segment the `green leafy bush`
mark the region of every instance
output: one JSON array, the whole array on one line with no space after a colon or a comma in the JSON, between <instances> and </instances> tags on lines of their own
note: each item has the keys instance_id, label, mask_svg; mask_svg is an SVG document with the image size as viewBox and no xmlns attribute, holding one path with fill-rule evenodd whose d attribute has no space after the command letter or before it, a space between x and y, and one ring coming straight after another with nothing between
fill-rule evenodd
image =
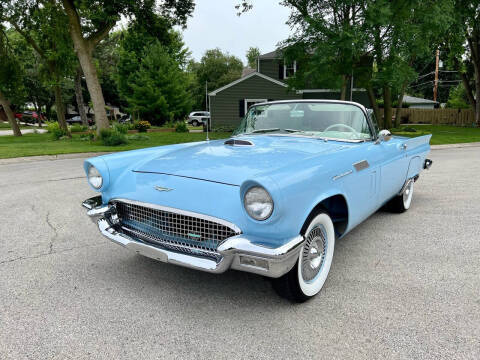
<instances>
[{"instance_id":1,"label":"green leafy bush","mask_svg":"<svg viewBox=\"0 0 480 360\"><path fill-rule=\"evenodd\" d=\"M415 128L411 127L403 127L401 130L401 131L406 132L417 132L417 130Z\"/></svg>"},{"instance_id":2,"label":"green leafy bush","mask_svg":"<svg viewBox=\"0 0 480 360\"><path fill-rule=\"evenodd\" d=\"M57 121L53 122L47 122L47 130L51 135L54 140L58 140L67 135L67 133L63 130L60 127Z\"/></svg>"},{"instance_id":3,"label":"green leafy bush","mask_svg":"<svg viewBox=\"0 0 480 360\"><path fill-rule=\"evenodd\" d=\"M73 133L79 132L83 132L87 130L88 128L88 127L83 125L75 124L70 127L70 131Z\"/></svg>"},{"instance_id":4,"label":"green leafy bush","mask_svg":"<svg viewBox=\"0 0 480 360\"><path fill-rule=\"evenodd\" d=\"M185 122L178 122L175 126L175 131L180 133L184 133L189 131Z\"/></svg>"},{"instance_id":5,"label":"green leafy bush","mask_svg":"<svg viewBox=\"0 0 480 360\"><path fill-rule=\"evenodd\" d=\"M147 132L147 131L151 126L150 122L146 121L140 121L135 124L135 128L140 132Z\"/></svg>"},{"instance_id":6,"label":"green leafy bush","mask_svg":"<svg viewBox=\"0 0 480 360\"><path fill-rule=\"evenodd\" d=\"M109 146L116 146L125 144L128 142L127 139L126 135L118 132L118 131L110 129L102 129L100 132L100 139L104 145Z\"/></svg>"},{"instance_id":7,"label":"green leafy bush","mask_svg":"<svg viewBox=\"0 0 480 360\"><path fill-rule=\"evenodd\" d=\"M114 131L118 131L116 132L123 134L127 134L129 129L129 126L126 124L114 123L113 126Z\"/></svg>"},{"instance_id":8,"label":"green leafy bush","mask_svg":"<svg viewBox=\"0 0 480 360\"><path fill-rule=\"evenodd\" d=\"M85 134L84 134L81 135L80 138L82 141L93 141L95 137L95 133L93 132L89 132Z\"/></svg>"}]
</instances>

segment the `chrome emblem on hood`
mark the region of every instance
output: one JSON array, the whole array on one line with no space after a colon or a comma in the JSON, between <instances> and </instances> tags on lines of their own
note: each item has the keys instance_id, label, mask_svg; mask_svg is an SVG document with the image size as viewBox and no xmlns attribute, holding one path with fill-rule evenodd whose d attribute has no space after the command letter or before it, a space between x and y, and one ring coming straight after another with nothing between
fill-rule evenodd
<instances>
[{"instance_id":1,"label":"chrome emblem on hood","mask_svg":"<svg viewBox=\"0 0 480 360\"><path fill-rule=\"evenodd\" d=\"M168 188L157 186L153 187L156 188L154 189L158 191L165 192L172 191L173 190L172 188Z\"/></svg>"}]
</instances>

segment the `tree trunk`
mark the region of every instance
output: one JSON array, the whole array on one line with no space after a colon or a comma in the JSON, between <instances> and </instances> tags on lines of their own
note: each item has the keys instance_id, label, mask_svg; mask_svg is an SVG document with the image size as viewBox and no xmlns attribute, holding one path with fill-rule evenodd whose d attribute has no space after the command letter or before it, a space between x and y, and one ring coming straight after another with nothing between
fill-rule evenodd
<instances>
[{"instance_id":1,"label":"tree trunk","mask_svg":"<svg viewBox=\"0 0 480 360\"><path fill-rule=\"evenodd\" d=\"M85 77L88 90L93 104L97 133L100 134L100 129L109 128L109 123L105 108L105 103L101 87L93 60L92 54L95 43L89 41L83 37L80 19L72 0L62 0L66 14L69 20L70 28L70 32L76 53L83 71ZM104 28L107 30L106 34L108 34L109 28Z\"/></svg>"},{"instance_id":2,"label":"tree trunk","mask_svg":"<svg viewBox=\"0 0 480 360\"><path fill-rule=\"evenodd\" d=\"M376 119L379 127L382 128L383 126L382 120L380 112L373 89L371 83L368 83L367 88L367 93Z\"/></svg>"},{"instance_id":3,"label":"tree trunk","mask_svg":"<svg viewBox=\"0 0 480 360\"><path fill-rule=\"evenodd\" d=\"M64 130L67 135L67 136L71 137L71 135L68 128L65 117L65 111L64 107L62 94L60 85L57 83L54 87L55 98L55 102L57 117L58 123L61 129Z\"/></svg>"},{"instance_id":4,"label":"tree trunk","mask_svg":"<svg viewBox=\"0 0 480 360\"><path fill-rule=\"evenodd\" d=\"M475 62L473 62L474 67L475 87L475 99L476 99L474 104L475 122L477 127L479 127L480 125L480 59L479 59Z\"/></svg>"},{"instance_id":5,"label":"tree trunk","mask_svg":"<svg viewBox=\"0 0 480 360\"><path fill-rule=\"evenodd\" d=\"M386 85L385 85L383 90L384 100L384 127L389 130L392 126L392 107L391 94L391 90L390 86Z\"/></svg>"},{"instance_id":6,"label":"tree trunk","mask_svg":"<svg viewBox=\"0 0 480 360\"><path fill-rule=\"evenodd\" d=\"M75 90L76 100L78 108L78 110L82 123L84 126L88 126L88 121L87 116L85 110L84 101L82 91L82 72L81 67L79 67L76 74L75 81Z\"/></svg>"},{"instance_id":7,"label":"tree trunk","mask_svg":"<svg viewBox=\"0 0 480 360\"><path fill-rule=\"evenodd\" d=\"M8 120L13 131L14 136L22 136L19 126L11 109L9 101L8 101L1 91L0 94L0 104L3 108L6 114Z\"/></svg>"},{"instance_id":8,"label":"tree trunk","mask_svg":"<svg viewBox=\"0 0 480 360\"><path fill-rule=\"evenodd\" d=\"M345 75L342 75L342 84L340 96L340 100L345 101L346 99L347 90L347 86L349 82L348 81L349 77Z\"/></svg>"},{"instance_id":9,"label":"tree trunk","mask_svg":"<svg viewBox=\"0 0 480 360\"><path fill-rule=\"evenodd\" d=\"M395 115L395 122L394 127L397 128L400 126L401 120L401 111L403 103L404 96L407 84L405 81L402 85L401 91L400 95L398 99L398 103Z\"/></svg>"}]
</instances>

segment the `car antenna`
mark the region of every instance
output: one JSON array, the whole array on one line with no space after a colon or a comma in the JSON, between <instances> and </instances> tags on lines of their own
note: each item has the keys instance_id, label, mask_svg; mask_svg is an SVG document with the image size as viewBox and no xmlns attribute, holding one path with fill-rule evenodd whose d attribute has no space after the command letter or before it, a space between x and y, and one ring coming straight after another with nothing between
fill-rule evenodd
<instances>
[{"instance_id":1,"label":"car antenna","mask_svg":"<svg viewBox=\"0 0 480 360\"><path fill-rule=\"evenodd\" d=\"M205 83L205 87L206 105L206 111L209 112L209 106L208 89L208 83L206 79ZM209 133L210 119L210 114L207 118L206 125L206 141L209 141L209 136L208 131Z\"/></svg>"}]
</instances>

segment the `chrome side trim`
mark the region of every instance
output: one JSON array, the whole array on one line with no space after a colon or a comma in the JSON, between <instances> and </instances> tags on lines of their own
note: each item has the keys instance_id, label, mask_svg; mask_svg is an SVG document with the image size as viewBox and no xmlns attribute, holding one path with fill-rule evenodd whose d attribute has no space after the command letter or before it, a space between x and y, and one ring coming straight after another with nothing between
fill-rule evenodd
<instances>
[{"instance_id":1,"label":"chrome side trim","mask_svg":"<svg viewBox=\"0 0 480 360\"><path fill-rule=\"evenodd\" d=\"M341 174L337 175L332 178L332 180L336 181L337 180L354 172L352 171L354 170L349 170Z\"/></svg>"},{"instance_id":2,"label":"chrome side trim","mask_svg":"<svg viewBox=\"0 0 480 360\"><path fill-rule=\"evenodd\" d=\"M357 171L360 171L365 169L369 167L369 164L367 160L362 160L353 164L352 164Z\"/></svg>"},{"instance_id":3,"label":"chrome side trim","mask_svg":"<svg viewBox=\"0 0 480 360\"><path fill-rule=\"evenodd\" d=\"M148 207L154 209L175 213L187 216L196 217L205 220L219 223L228 227L234 230L238 234L242 233L241 229L236 225L228 221L208 215L193 212L165 206L150 203L146 203L138 201L128 199L120 198L114 198L109 201L112 203L118 202L122 202L140 206Z\"/></svg>"}]
</instances>

